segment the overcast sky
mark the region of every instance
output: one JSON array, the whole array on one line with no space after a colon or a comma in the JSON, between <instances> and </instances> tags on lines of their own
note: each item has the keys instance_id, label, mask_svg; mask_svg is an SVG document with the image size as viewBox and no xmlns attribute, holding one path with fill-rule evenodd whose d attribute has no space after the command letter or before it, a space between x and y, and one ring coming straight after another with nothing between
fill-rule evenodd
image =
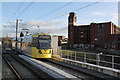
<instances>
[{"instance_id":1,"label":"overcast sky","mask_svg":"<svg viewBox=\"0 0 120 80\"><path fill-rule=\"evenodd\" d=\"M75 0L72 2L69 1L65 2L32 2L34 3L29 2L25 2L26 0L21 1L23 2L3 2L2 5L2 36L7 36L8 33L15 33L15 25L17 16L20 16L17 18L22 20L23 21L19 21L19 32L21 32L23 28L27 28L29 29L29 33L34 33L39 32L39 30L37 26L40 26L40 32L49 33L53 35L63 35L67 37L68 29L67 31L68 25L67 27L68 22L68 18L69 12L75 12L77 17L77 23L78 25L89 24L92 22L97 22L95 23L103 22L107 22L111 21L115 24L118 25L118 2L101 2L101 0L94 0L96 1L100 1L100 2L91 6L84 8L85 6L90 5L96 2L87 1L83 2L79 1L78 2L74 2ZM29 5L30 5L28 8L26 7ZM83 8L83 9L79 9L81 8ZM23 12L22 14L22 10ZM1 32L1 28L0 30ZM28 9L25 9L26 8ZM51 12L52 11L54 12Z\"/></svg>"}]
</instances>

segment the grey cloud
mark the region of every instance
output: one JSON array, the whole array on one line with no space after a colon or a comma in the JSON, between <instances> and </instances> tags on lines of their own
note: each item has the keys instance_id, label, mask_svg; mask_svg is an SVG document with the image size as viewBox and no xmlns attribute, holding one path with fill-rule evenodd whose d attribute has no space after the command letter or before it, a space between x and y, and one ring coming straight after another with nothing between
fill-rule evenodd
<instances>
[{"instance_id":1,"label":"grey cloud","mask_svg":"<svg viewBox=\"0 0 120 80\"><path fill-rule=\"evenodd\" d=\"M49 33L54 35L55 34L63 34L67 33L67 24L66 26L65 22L61 21L53 21L47 22L35 20L30 20L32 21L28 21L23 23L19 23L19 31L17 32L23 32L23 30L21 29L26 28L30 30L27 32L32 33L37 33L39 30L39 28L36 26L40 26L40 31L40 32ZM12 24L8 26L8 24L6 25L7 24L3 25L3 31L5 33L3 34L11 33L15 33L15 22L14 25ZM5 32L4 30L7 30L9 32Z\"/></svg>"}]
</instances>

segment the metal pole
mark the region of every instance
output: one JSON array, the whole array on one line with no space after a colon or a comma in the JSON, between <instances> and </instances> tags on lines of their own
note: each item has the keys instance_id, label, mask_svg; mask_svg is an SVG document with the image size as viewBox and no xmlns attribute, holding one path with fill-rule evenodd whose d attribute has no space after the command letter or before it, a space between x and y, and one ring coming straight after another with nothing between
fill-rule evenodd
<instances>
[{"instance_id":1,"label":"metal pole","mask_svg":"<svg viewBox=\"0 0 120 80\"><path fill-rule=\"evenodd\" d=\"M17 18L16 25L16 46L15 53L17 53L17 39L18 27L18 20Z\"/></svg>"},{"instance_id":2,"label":"metal pole","mask_svg":"<svg viewBox=\"0 0 120 80\"><path fill-rule=\"evenodd\" d=\"M75 62L76 60L76 51L75 53Z\"/></svg>"},{"instance_id":3,"label":"metal pole","mask_svg":"<svg viewBox=\"0 0 120 80\"><path fill-rule=\"evenodd\" d=\"M72 59L72 51L71 53L71 61Z\"/></svg>"},{"instance_id":4,"label":"metal pole","mask_svg":"<svg viewBox=\"0 0 120 80\"><path fill-rule=\"evenodd\" d=\"M62 59L62 50L60 50L61 56Z\"/></svg>"},{"instance_id":5,"label":"metal pole","mask_svg":"<svg viewBox=\"0 0 120 80\"><path fill-rule=\"evenodd\" d=\"M68 53L67 57L69 60L69 50Z\"/></svg>"},{"instance_id":6,"label":"metal pole","mask_svg":"<svg viewBox=\"0 0 120 80\"><path fill-rule=\"evenodd\" d=\"M100 58L99 57L99 52L98 55L98 65L99 67L99 62Z\"/></svg>"},{"instance_id":7,"label":"metal pole","mask_svg":"<svg viewBox=\"0 0 120 80\"><path fill-rule=\"evenodd\" d=\"M84 61L86 64L86 53L84 53Z\"/></svg>"},{"instance_id":8,"label":"metal pole","mask_svg":"<svg viewBox=\"0 0 120 80\"><path fill-rule=\"evenodd\" d=\"M114 68L114 55L112 55L112 68Z\"/></svg>"},{"instance_id":9,"label":"metal pole","mask_svg":"<svg viewBox=\"0 0 120 80\"><path fill-rule=\"evenodd\" d=\"M96 56L96 64L99 65L99 52Z\"/></svg>"}]
</instances>

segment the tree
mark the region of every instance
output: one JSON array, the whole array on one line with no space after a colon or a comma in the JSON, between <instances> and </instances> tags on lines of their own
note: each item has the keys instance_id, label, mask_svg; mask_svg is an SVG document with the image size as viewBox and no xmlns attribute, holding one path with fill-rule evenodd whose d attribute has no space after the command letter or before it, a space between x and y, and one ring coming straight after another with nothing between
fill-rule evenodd
<instances>
[{"instance_id":1,"label":"tree","mask_svg":"<svg viewBox=\"0 0 120 80\"><path fill-rule=\"evenodd\" d=\"M20 34L20 37L23 37L24 35L22 31Z\"/></svg>"}]
</instances>

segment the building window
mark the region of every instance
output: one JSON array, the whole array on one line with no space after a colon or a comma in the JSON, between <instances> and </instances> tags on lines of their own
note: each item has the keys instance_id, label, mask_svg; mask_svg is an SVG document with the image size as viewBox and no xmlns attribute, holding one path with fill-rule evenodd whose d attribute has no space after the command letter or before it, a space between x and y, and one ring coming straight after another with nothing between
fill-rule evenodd
<instances>
[{"instance_id":1,"label":"building window","mask_svg":"<svg viewBox=\"0 0 120 80\"><path fill-rule=\"evenodd\" d=\"M98 31L99 33L99 28Z\"/></svg>"},{"instance_id":2,"label":"building window","mask_svg":"<svg viewBox=\"0 0 120 80\"><path fill-rule=\"evenodd\" d=\"M99 40L99 36L98 39L96 40Z\"/></svg>"},{"instance_id":3,"label":"building window","mask_svg":"<svg viewBox=\"0 0 120 80\"><path fill-rule=\"evenodd\" d=\"M89 30L87 30L87 33L89 33Z\"/></svg>"},{"instance_id":4,"label":"building window","mask_svg":"<svg viewBox=\"0 0 120 80\"><path fill-rule=\"evenodd\" d=\"M104 36L103 32L102 35L103 36Z\"/></svg>"},{"instance_id":5,"label":"building window","mask_svg":"<svg viewBox=\"0 0 120 80\"><path fill-rule=\"evenodd\" d=\"M102 37L103 42L104 40L104 38Z\"/></svg>"},{"instance_id":6,"label":"building window","mask_svg":"<svg viewBox=\"0 0 120 80\"><path fill-rule=\"evenodd\" d=\"M102 25L102 29L104 27L103 23Z\"/></svg>"},{"instance_id":7,"label":"building window","mask_svg":"<svg viewBox=\"0 0 120 80\"><path fill-rule=\"evenodd\" d=\"M99 33L100 38L101 37L101 33Z\"/></svg>"},{"instance_id":8,"label":"building window","mask_svg":"<svg viewBox=\"0 0 120 80\"><path fill-rule=\"evenodd\" d=\"M101 25L98 25L98 29L100 26Z\"/></svg>"},{"instance_id":9,"label":"building window","mask_svg":"<svg viewBox=\"0 0 120 80\"><path fill-rule=\"evenodd\" d=\"M100 36L98 32L98 38Z\"/></svg>"},{"instance_id":10,"label":"building window","mask_svg":"<svg viewBox=\"0 0 120 80\"><path fill-rule=\"evenodd\" d=\"M101 34L102 30L100 27L100 32Z\"/></svg>"},{"instance_id":11,"label":"building window","mask_svg":"<svg viewBox=\"0 0 120 80\"><path fill-rule=\"evenodd\" d=\"M100 30L103 32L103 29Z\"/></svg>"},{"instance_id":12,"label":"building window","mask_svg":"<svg viewBox=\"0 0 120 80\"><path fill-rule=\"evenodd\" d=\"M83 37L83 35L80 36Z\"/></svg>"},{"instance_id":13,"label":"building window","mask_svg":"<svg viewBox=\"0 0 120 80\"><path fill-rule=\"evenodd\" d=\"M86 41L85 37L84 40L85 41Z\"/></svg>"}]
</instances>

